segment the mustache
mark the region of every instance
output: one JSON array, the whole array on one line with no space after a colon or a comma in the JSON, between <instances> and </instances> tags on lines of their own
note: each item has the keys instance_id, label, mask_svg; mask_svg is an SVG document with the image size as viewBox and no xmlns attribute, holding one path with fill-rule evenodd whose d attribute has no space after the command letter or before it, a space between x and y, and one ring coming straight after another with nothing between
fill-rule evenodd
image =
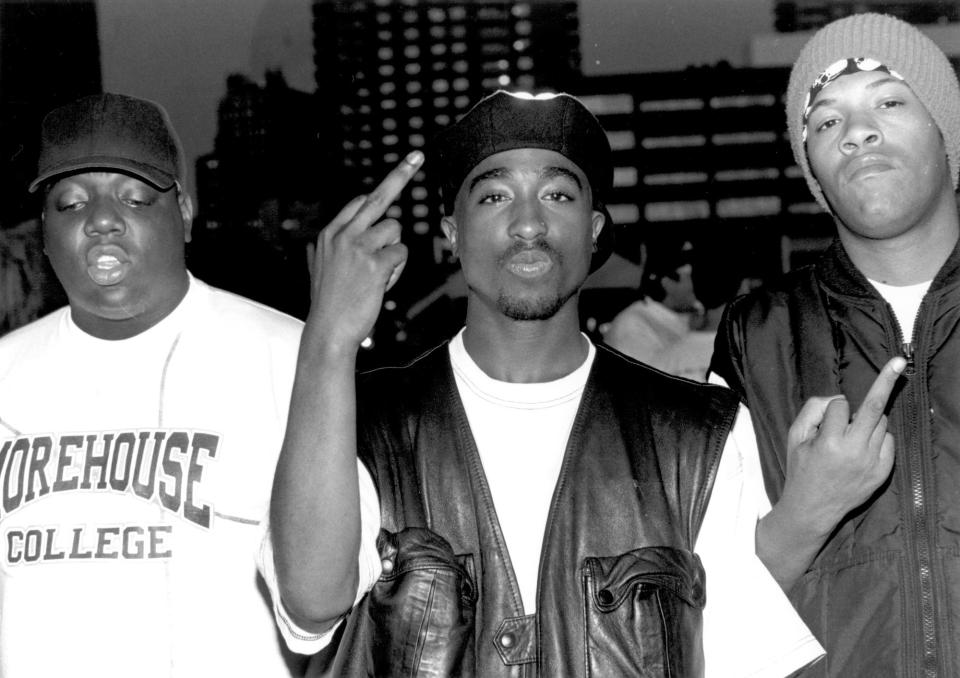
<instances>
[{"instance_id":1,"label":"mustache","mask_svg":"<svg viewBox=\"0 0 960 678\"><path fill-rule=\"evenodd\" d=\"M518 253L532 251L540 251L545 253L559 263L563 260L562 254L543 238L539 238L531 242L516 241L499 256L497 261L498 265L505 265L507 261Z\"/></svg>"}]
</instances>

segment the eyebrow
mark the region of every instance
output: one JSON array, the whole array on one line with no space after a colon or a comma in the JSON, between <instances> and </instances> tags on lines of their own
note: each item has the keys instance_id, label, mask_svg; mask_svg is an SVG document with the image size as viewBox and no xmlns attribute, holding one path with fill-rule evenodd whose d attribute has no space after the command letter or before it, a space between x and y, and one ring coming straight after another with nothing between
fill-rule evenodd
<instances>
[{"instance_id":1,"label":"eyebrow","mask_svg":"<svg viewBox=\"0 0 960 678\"><path fill-rule=\"evenodd\" d=\"M567 168L558 166L548 166L541 168L538 172L538 176L542 179L551 179L559 176L567 178L574 182L581 191L583 190L582 182L576 173ZM502 179L510 176L511 170L505 167L496 167L481 173L474 177L469 183L468 192L472 192L477 185L485 181L495 179Z\"/></svg>"},{"instance_id":2,"label":"eyebrow","mask_svg":"<svg viewBox=\"0 0 960 678\"><path fill-rule=\"evenodd\" d=\"M892 76L887 76L882 78L872 81L866 85L866 89L871 90L875 89L883 85L892 83L901 85L909 89L909 87L904 81ZM835 104L836 98L826 97L828 98L819 98L815 103L811 105L808 115L808 119L820 107Z\"/></svg>"}]
</instances>

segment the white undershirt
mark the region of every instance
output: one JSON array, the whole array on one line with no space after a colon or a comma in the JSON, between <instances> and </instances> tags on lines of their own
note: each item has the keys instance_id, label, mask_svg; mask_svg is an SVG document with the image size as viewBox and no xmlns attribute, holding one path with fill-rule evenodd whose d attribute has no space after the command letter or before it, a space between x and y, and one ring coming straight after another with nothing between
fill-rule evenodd
<instances>
[{"instance_id":1,"label":"white undershirt","mask_svg":"<svg viewBox=\"0 0 960 678\"><path fill-rule=\"evenodd\" d=\"M532 614L536 609L539 560L550 505L572 426L596 351L592 343L583 337L589 347L588 354L581 366L571 373L555 381L536 383L511 383L492 379L472 360L465 350L461 331L450 343L450 357L458 389L482 463L506 545L518 583L525 613Z\"/></svg>"},{"instance_id":2,"label":"white undershirt","mask_svg":"<svg viewBox=\"0 0 960 678\"><path fill-rule=\"evenodd\" d=\"M868 279L877 291L892 308L902 331L904 343L912 342L915 321L919 307L932 281L928 281L911 285L901 286L895 286Z\"/></svg>"}]
</instances>

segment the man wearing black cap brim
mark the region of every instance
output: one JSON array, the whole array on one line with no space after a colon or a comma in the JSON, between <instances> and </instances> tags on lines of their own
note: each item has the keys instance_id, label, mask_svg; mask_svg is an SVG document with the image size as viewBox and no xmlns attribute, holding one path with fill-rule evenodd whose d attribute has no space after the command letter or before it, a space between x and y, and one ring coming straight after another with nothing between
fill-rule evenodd
<instances>
[{"instance_id":1,"label":"man wearing black cap brim","mask_svg":"<svg viewBox=\"0 0 960 678\"><path fill-rule=\"evenodd\" d=\"M43 121L38 173L30 188L41 195L44 248L70 304L0 339L0 675L6 678L65 675L107 677L290 676L287 657L275 634L271 611L258 588L255 555L262 538L259 523L267 511L272 472L283 434L301 322L203 283L187 272L183 253L194 209L183 184L183 160L177 137L162 106L118 93L88 96L52 111Z\"/></svg>"},{"instance_id":2,"label":"man wearing black cap brim","mask_svg":"<svg viewBox=\"0 0 960 678\"><path fill-rule=\"evenodd\" d=\"M322 659L331 676L689 676L714 675L785 675L818 656L818 649L752 551L757 508L739 470L753 434L730 391L668 377L589 340L578 328L578 293L588 274L608 253L612 227L604 203L612 184L611 151L602 128L580 101L567 95L524 96L498 92L484 99L438 137L434 150L446 214L441 225L461 263L468 290L466 328L407 367L353 377L358 346L373 326L382 298L406 259L396 220L376 222L424 160L412 152L371 195L353 200L322 233L318 242L313 304L303 338L287 434L275 479L270 535L260 564L273 593L278 625L292 650L309 654L324 647L345 615L339 636ZM701 624L708 580L711 584L706 626Z\"/></svg>"}]
</instances>

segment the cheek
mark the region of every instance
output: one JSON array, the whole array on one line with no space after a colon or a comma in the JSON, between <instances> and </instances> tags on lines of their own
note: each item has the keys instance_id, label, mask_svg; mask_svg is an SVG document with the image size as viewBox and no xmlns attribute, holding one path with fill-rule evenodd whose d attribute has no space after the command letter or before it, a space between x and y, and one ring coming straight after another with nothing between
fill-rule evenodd
<instances>
[{"instance_id":1,"label":"cheek","mask_svg":"<svg viewBox=\"0 0 960 678\"><path fill-rule=\"evenodd\" d=\"M75 229L66 224L46 220L42 231L44 251L53 263L63 262L71 258L72 254L78 250L78 239L75 233Z\"/></svg>"},{"instance_id":2,"label":"cheek","mask_svg":"<svg viewBox=\"0 0 960 678\"><path fill-rule=\"evenodd\" d=\"M127 236L136 241L137 247L143 255L163 263L175 265L185 250L185 234L179 221L172 218L168 220L162 220L150 223L140 223L137 228L131 228Z\"/></svg>"},{"instance_id":3,"label":"cheek","mask_svg":"<svg viewBox=\"0 0 960 678\"><path fill-rule=\"evenodd\" d=\"M810 169L815 178L822 184L829 175L829 170L830 164L824 148L822 144L816 145L812 144L808 144L807 149L807 158Z\"/></svg>"}]
</instances>

